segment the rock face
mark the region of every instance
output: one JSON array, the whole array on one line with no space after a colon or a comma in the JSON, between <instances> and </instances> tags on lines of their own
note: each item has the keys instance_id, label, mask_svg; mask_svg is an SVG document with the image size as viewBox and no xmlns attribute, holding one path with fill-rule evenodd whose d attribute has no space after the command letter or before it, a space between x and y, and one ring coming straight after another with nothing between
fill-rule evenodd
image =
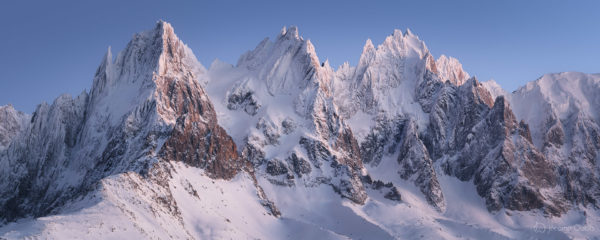
<instances>
[{"instance_id":1,"label":"rock face","mask_svg":"<svg viewBox=\"0 0 600 240\"><path fill-rule=\"evenodd\" d=\"M218 124L214 108L198 81L199 75L205 71L193 54L175 35L171 26L164 22L159 22L155 29L135 35L124 51L120 53L114 62L110 50L97 71L92 89L75 98L65 95L56 99L52 105L41 104L33 114L31 120L19 134L7 134L3 139L15 139L0 160L3 164L0 189L1 221L8 221L27 216L41 216L49 213L69 200L90 191L102 179L108 176L131 171L144 175L156 168L156 163L162 161L180 161L189 165L205 169L208 175L214 178L230 179L245 166L243 160L239 157L233 140ZM21 122L13 113L9 123ZM12 129L20 127L17 123L6 126Z\"/></svg>"}]
</instances>

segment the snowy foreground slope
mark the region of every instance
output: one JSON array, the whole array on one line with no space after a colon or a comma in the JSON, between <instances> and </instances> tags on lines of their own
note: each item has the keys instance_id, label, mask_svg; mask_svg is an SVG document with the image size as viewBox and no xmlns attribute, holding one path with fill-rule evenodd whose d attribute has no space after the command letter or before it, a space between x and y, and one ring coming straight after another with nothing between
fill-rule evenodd
<instances>
[{"instance_id":1,"label":"snowy foreground slope","mask_svg":"<svg viewBox=\"0 0 600 240\"><path fill-rule=\"evenodd\" d=\"M493 82L481 83L464 71L458 59L442 56L436 60L416 34L396 30L377 47L368 39L357 66L343 65L336 69L319 59L311 42L301 37L296 27L285 28L273 39L264 39L257 47L241 56L236 66L215 60L208 69L200 64L190 49L177 38L170 24L160 21L154 29L136 34L124 50L113 58L110 48L96 72L91 90L74 97L63 94L51 104L42 103L30 116L8 106L0 107L0 239L416 239L548 239L593 238L600 235L600 173L596 162L600 147L599 108L600 76L578 73L548 74L510 94Z\"/></svg>"}]
</instances>

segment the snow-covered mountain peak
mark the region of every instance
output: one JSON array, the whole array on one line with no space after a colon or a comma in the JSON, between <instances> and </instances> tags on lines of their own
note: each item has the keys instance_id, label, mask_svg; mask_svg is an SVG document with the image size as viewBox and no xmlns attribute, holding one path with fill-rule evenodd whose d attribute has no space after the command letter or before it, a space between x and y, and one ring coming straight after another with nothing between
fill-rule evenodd
<instances>
[{"instance_id":1,"label":"snow-covered mountain peak","mask_svg":"<svg viewBox=\"0 0 600 240\"><path fill-rule=\"evenodd\" d=\"M363 48L363 53L368 51L372 51L375 50L374 44L373 43L371 39L369 38L368 38L365 43L364 47Z\"/></svg>"},{"instance_id":2,"label":"snow-covered mountain peak","mask_svg":"<svg viewBox=\"0 0 600 240\"><path fill-rule=\"evenodd\" d=\"M306 87L314 79L312 75L321 68L320 63L313 45L310 40L306 40L299 36L296 26L288 29L283 29L278 37L273 42L268 38L259 43L255 49L247 52L241 56L237 63L237 67L253 73L256 78L266 82L266 86L270 94L274 95L279 94L290 94Z\"/></svg>"},{"instance_id":3,"label":"snow-covered mountain peak","mask_svg":"<svg viewBox=\"0 0 600 240\"><path fill-rule=\"evenodd\" d=\"M4 112L7 111L15 111L14 107L10 102L9 104L2 106L0 106L0 111Z\"/></svg>"},{"instance_id":4,"label":"snow-covered mountain peak","mask_svg":"<svg viewBox=\"0 0 600 240\"><path fill-rule=\"evenodd\" d=\"M431 55L424 42L415 35L409 32L403 34L400 30L396 30L379 45L375 48L371 40L367 40L357 66L353 67L345 66L338 69L335 74L334 87L336 105L340 108L343 116L348 119L350 124L357 123L352 127L359 139L368 132L356 129L369 128L373 123L371 118L382 113L391 119L398 115L413 115L421 129L424 129L427 118L415 98L415 89L426 73L426 64ZM352 118L356 115L360 115L366 122ZM364 112L371 117L356 113Z\"/></svg>"},{"instance_id":5,"label":"snow-covered mountain peak","mask_svg":"<svg viewBox=\"0 0 600 240\"><path fill-rule=\"evenodd\" d=\"M254 50L247 52L240 57L237 64L238 67L245 67L252 70L256 69L261 65L269 65L273 63L267 60L275 60L271 58L278 58L283 55L290 54L294 55L299 52L303 55L308 55L310 59L315 60L314 63L318 65L318 59L316 55L315 49L310 40L306 40L299 35L298 27L292 26L288 28L284 27L283 28L280 33L274 41L267 38L260 42Z\"/></svg>"},{"instance_id":6,"label":"snow-covered mountain peak","mask_svg":"<svg viewBox=\"0 0 600 240\"><path fill-rule=\"evenodd\" d=\"M361 66L367 66L373 59L376 55L376 49L371 40L372 39L367 39L360 57L358 65Z\"/></svg>"},{"instance_id":7,"label":"snow-covered mountain peak","mask_svg":"<svg viewBox=\"0 0 600 240\"><path fill-rule=\"evenodd\" d=\"M449 81L456 85L460 85L465 84L466 80L470 78L469 74L463 70L462 64L456 58L452 57L448 57L445 55L441 55L436 61L436 68L438 72L438 75L442 81Z\"/></svg>"},{"instance_id":8,"label":"snow-covered mountain peak","mask_svg":"<svg viewBox=\"0 0 600 240\"><path fill-rule=\"evenodd\" d=\"M425 44L419 37L415 35L407 29L405 35L399 30L395 29L393 33L386 38L382 44L377 47L377 51L380 55L385 52L389 52L392 54L402 56L407 56L416 54L417 56L422 57L429 52Z\"/></svg>"},{"instance_id":9,"label":"snow-covered mountain peak","mask_svg":"<svg viewBox=\"0 0 600 240\"><path fill-rule=\"evenodd\" d=\"M90 91L92 108L99 111L91 111L96 113L107 112L112 124L116 124L121 120L122 116L152 97L156 89L167 81L178 80L185 80L187 84L195 84L206 70L197 60L192 51L177 37L172 26L167 22L159 21L153 29L135 34L127 45L125 49L119 53L113 62L111 49L109 48L96 72L93 85Z\"/></svg>"},{"instance_id":10,"label":"snow-covered mountain peak","mask_svg":"<svg viewBox=\"0 0 600 240\"><path fill-rule=\"evenodd\" d=\"M394 29L394 30L391 36L392 37L395 39L399 39L404 38L402 37L406 34L403 34L401 30L397 29ZM407 33L406 35L408 35Z\"/></svg>"},{"instance_id":11,"label":"snow-covered mountain peak","mask_svg":"<svg viewBox=\"0 0 600 240\"><path fill-rule=\"evenodd\" d=\"M293 39L300 40L302 39L299 34L298 28L295 26L291 26L288 28L284 26L281 31L279 38Z\"/></svg>"}]
</instances>

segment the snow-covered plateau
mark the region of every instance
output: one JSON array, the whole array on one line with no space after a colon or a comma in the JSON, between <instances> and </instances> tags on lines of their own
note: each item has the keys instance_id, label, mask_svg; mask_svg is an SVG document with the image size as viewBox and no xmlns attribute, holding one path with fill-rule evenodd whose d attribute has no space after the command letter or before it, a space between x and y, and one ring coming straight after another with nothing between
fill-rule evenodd
<instances>
[{"instance_id":1,"label":"snow-covered plateau","mask_svg":"<svg viewBox=\"0 0 600 240\"><path fill-rule=\"evenodd\" d=\"M356 67L346 63L335 69L327 61L321 62L312 43L300 35L296 27L283 28L273 39L267 38L241 56L235 65L216 60L207 68L200 63L190 48L177 38L171 25L160 20L152 30L135 34L125 49L113 57L110 47L95 73L91 89L77 96L61 95L51 104L41 103L31 115L20 112L9 105L0 107L0 239L504 239L598 239L600 235L600 75L571 72L545 75L509 94L493 80L481 82L469 75L457 59L441 55L436 61L423 41L409 30L392 32L378 47L367 39Z\"/></svg>"}]
</instances>

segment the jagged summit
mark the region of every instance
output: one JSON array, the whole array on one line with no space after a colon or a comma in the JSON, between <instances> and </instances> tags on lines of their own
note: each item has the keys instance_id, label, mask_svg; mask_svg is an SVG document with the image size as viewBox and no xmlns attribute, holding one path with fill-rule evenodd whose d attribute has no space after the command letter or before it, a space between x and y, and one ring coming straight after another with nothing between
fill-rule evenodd
<instances>
[{"instance_id":1,"label":"jagged summit","mask_svg":"<svg viewBox=\"0 0 600 240\"><path fill-rule=\"evenodd\" d=\"M280 38L294 39L301 40L302 38L301 36L300 38L299 32L297 26L291 26L288 28L284 26L281 31L279 37Z\"/></svg>"},{"instance_id":2,"label":"jagged summit","mask_svg":"<svg viewBox=\"0 0 600 240\"><path fill-rule=\"evenodd\" d=\"M134 34L132 38L123 51L119 53L114 61L114 63L110 46L97 71L93 88L102 88L107 85L115 84L119 81L126 81L130 83L134 83L143 80L152 80L151 74L155 73L160 74L164 74L169 70L170 64L180 64L195 65L199 65L191 50L177 37L172 26L168 22L158 21L154 29ZM182 67L180 66L171 66L174 67Z\"/></svg>"},{"instance_id":3,"label":"jagged summit","mask_svg":"<svg viewBox=\"0 0 600 240\"><path fill-rule=\"evenodd\" d=\"M408 32L404 34L399 30L394 30L393 34L386 37L382 43L375 47L371 40L367 40L356 67L346 67L340 68L336 71L333 86L334 92L338 96L334 99L343 116L350 119L358 113L363 112L375 117L382 114L391 117L398 115L408 114L419 120L418 124L423 129L427 119L421 108L415 101L415 89L419 83L423 81L427 69L426 65L431 57L425 43L416 36ZM366 132L357 129L359 137L367 133Z\"/></svg>"},{"instance_id":4,"label":"jagged summit","mask_svg":"<svg viewBox=\"0 0 600 240\"><path fill-rule=\"evenodd\" d=\"M284 27L278 37L273 41L267 38L260 42L254 50L244 53L238 61L237 66L239 68L246 69L256 74L258 78L266 82L266 86L271 94L289 94L299 89L306 87L310 82L312 74L321 68L320 63L312 43L299 36L296 26L288 29Z\"/></svg>"}]
</instances>

